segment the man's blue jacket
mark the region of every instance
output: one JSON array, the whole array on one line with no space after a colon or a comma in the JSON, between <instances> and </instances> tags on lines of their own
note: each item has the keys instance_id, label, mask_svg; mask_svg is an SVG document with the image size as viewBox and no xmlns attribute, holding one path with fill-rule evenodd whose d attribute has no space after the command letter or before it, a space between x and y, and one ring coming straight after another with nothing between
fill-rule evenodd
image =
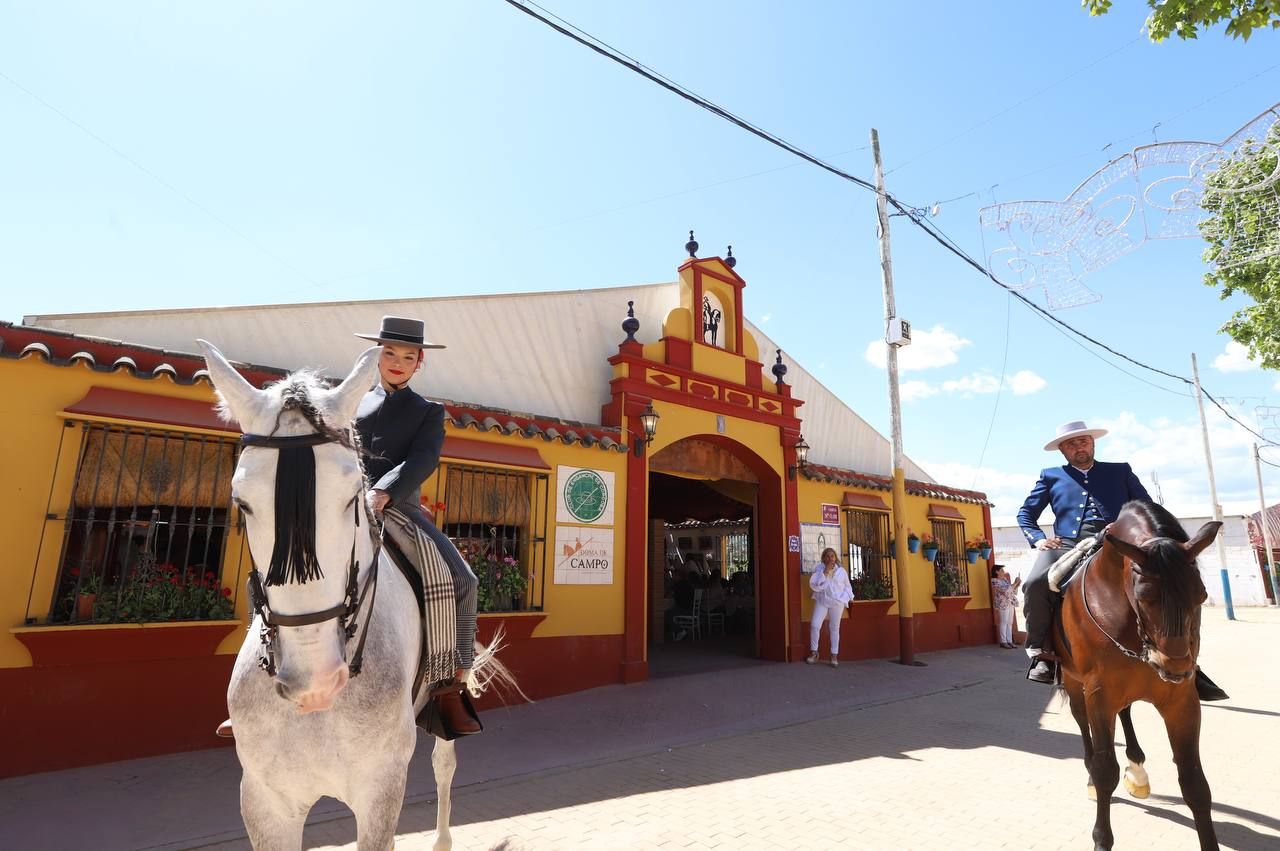
<instances>
[{"instance_id":1,"label":"man's blue jacket","mask_svg":"<svg viewBox=\"0 0 1280 851\"><path fill-rule=\"evenodd\" d=\"M1051 506L1054 516L1054 535L1061 538L1078 538L1085 511L1088 495L1092 494L1105 522L1114 522L1126 501L1137 499L1150 501L1150 496L1127 463L1095 462L1086 474L1068 464L1044 469L1017 516L1019 525L1031 547L1047 536L1039 529L1038 520L1046 506Z\"/></svg>"}]
</instances>

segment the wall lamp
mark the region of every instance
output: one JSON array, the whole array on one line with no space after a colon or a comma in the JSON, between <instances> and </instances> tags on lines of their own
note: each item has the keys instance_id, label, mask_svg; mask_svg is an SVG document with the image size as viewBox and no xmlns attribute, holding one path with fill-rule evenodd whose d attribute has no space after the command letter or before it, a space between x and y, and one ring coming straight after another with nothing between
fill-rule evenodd
<instances>
[{"instance_id":1,"label":"wall lamp","mask_svg":"<svg viewBox=\"0 0 1280 851\"><path fill-rule=\"evenodd\" d=\"M650 402L644 411L639 416L644 433L644 437L634 441L635 454L640 457L643 453L643 447L649 445L654 440L660 415L656 412Z\"/></svg>"},{"instance_id":2,"label":"wall lamp","mask_svg":"<svg viewBox=\"0 0 1280 851\"><path fill-rule=\"evenodd\" d=\"M791 465L788 470L790 480L795 480L797 476L797 471L803 469L807 466L807 455L810 448L801 435L794 447L796 458L796 464Z\"/></svg>"}]
</instances>

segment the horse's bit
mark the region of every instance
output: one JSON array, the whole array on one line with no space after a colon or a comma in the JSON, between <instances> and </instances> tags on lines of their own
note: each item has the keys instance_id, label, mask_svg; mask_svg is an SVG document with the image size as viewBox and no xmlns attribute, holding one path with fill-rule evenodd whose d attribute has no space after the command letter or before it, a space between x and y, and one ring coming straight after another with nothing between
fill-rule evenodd
<instances>
[{"instance_id":1,"label":"horse's bit","mask_svg":"<svg viewBox=\"0 0 1280 851\"><path fill-rule=\"evenodd\" d=\"M326 610L300 615L281 615L270 611L261 576L255 563L251 565L247 583L254 614L261 618L260 641L264 650L257 663L271 678L277 675L274 642L280 627L298 627L317 624L336 619L344 637L344 647L359 630L360 636L348 666L350 678L361 672L363 653L376 592L381 537L371 532L374 546L369 579L362 595L358 586L359 565L355 552L361 526L360 515L365 500L363 491L354 508L355 531L349 561L347 589L342 602ZM302 448L337 442L336 438L318 433L289 437L244 434L240 439L241 446L273 449ZM356 617L366 598L369 603L369 610L361 629Z\"/></svg>"}]
</instances>

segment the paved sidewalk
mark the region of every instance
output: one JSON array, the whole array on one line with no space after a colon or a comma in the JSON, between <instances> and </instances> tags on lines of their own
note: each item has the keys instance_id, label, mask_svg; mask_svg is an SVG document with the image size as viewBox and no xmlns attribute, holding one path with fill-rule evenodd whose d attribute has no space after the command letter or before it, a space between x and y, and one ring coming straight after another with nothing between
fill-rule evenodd
<instances>
[{"instance_id":1,"label":"paved sidewalk","mask_svg":"<svg viewBox=\"0 0 1280 851\"><path fill-rule=\"evenodd\" d=\"M688 848L1088 848L1093 808L1085 797L1079 737L1069 713L1045 690L1020 681L1021 653L983 648L926 655L928 668L907 669L886 661L848 664L839 668L764 664L603 689L490 714L485 735L461 743L453 815L456 849ZM239 769L227 750L28 777L0 783L0 835L17 838L23 848L248 848L233 805ZM1280 612L1244 608L1232 625L1217 611L1206 612L1204 666L1232 692L1233 701L1204 708L1203 758L1215 798L1215 820L1223 847L1244 849L1280 846L1280 821L1274 813L1273 774L1280 750L1275 734L1280 678L1245 674L1256 649L1280 639ZM1118 797L1112 812L1119 848L1197 848L1189 814L1182 804L1161 723L1150 706L1135 707L1135 722L1148 755L1154 794L1144 802ZM415 760L397 849L430 849L436 813L425 739ZM325 800L315 811L305 839L307 848L354 847L354 823L342 806Z\"/></svg>"}]
</instances>

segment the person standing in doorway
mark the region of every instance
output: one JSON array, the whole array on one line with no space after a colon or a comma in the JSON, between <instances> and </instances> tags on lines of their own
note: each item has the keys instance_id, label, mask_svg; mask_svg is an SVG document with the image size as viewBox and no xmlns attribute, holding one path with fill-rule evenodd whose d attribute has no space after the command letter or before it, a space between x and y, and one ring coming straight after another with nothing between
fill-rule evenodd
<instances>
[{"instance_id":1,"label":"person standing in doorway","mask_svg":"<svg viewBox=\"0 0 1280 851\"><path fill-rule=\"evenodd\" d=\"M810 631L810 654L805 660L807 664L817 663L821 628L824 620L827 622L830 647L830 667L839 667L838 659L840 635L840 624L843 612L853 599L853 592L847 571L839 565L837 553L833 548L825 548L821 555L821 566L811 575L810 586L813 593L814 607Z\"/></svg>"}]
</instances>

